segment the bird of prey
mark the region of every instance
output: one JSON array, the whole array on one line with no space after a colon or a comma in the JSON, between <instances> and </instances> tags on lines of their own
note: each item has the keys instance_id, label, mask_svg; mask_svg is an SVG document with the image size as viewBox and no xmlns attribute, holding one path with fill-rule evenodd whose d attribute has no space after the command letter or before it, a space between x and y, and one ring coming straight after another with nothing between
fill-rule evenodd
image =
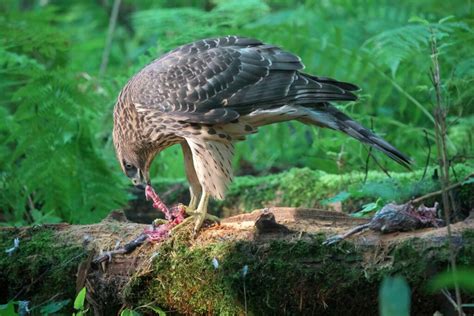
<instances>
[{"instance_id":1,"label":"bird of prey","mask_svg":"<svg viewBox=\"0 0 474 316\"><path fill-rule=\"evenodd\" d=\"M232 180L233 175L231 163L234 151L234 143L257 131L260 126L286 121L295 120L308 124L340 131L383 152L398 163L406 166L410 165L410 159L384 140L331 105L331 101L349 101L358 99L353 92L359 89L356 85L302 72L304 65L299 57L276 46L263 43L256 39L234 36L200 40L177 48L148 64L133 77L121 91L114 109L113 139L117 156L123 171L136 186L150 186L149 168L156 155L171 145L180 144L183 150L186 174L190 185L190 205L186 208L196 214L195 233L199 230L206 217L209 198L223 199L227 188Z\"/></svg>"}]
</instances>

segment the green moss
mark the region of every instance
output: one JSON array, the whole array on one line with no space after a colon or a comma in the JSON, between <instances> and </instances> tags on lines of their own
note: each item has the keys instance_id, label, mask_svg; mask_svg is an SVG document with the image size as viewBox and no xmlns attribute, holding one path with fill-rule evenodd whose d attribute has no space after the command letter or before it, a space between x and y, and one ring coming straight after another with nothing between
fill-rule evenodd
<instances>
[{"instance_id":1,"label":"green moss","mask_svg":"<svg viewBox=\"0 0 474 316\"><path fill-rule=\"evenodd\" d=\"M364 184L365 173L356 172L340 175L326 173L322 171L315 171L308 168L294 168L283 173L262 177L238 177L231 186L225 201L220 203L219 207L243 210L248 211L273 205L301 207L319 207L323 200L334 196L343 190L351 193L351 200L344 202L351 205L358 201L355 208L369 200L381 198L388 202L392 201L403 202L415 196L419 196L439 189L439 183L431 177L435 172L435 167L429 167L425 177L423 178L424 169L411 172L391 173L391 178L381 171L368 171L366 182ZM472 167L466 164L459 164L453 167L456 172L456 177L453 176L452 182L460 181L472 171ZM473 186L468 189L464 188L463 195L472 196ZM470 202L473 198L467 198Z\"/></svg>"},{"instance_id":2,"label":"green moss","mask_svg":"<svg viewBox=\"0 0 474 316\"><path fill-rule=\"evenodd\" d=\"M344 242L335 247L322 246L323 236L318 235L305 240L291 241L282 240L264 243L242 241L238 242L223 241L206 246L191 246L185 242L176 239L165 242L153 264L153 272L135 277L126 288L125 300L133 307L153 303L163 308L185 314L204 314L235 315L244 314L244 305L247 300L248 313L256 315L271 314L376 314L378 286L385 275L403 275L411 285L413 293L413 301L422 302L415 306L413 312L420 314L428 314L439 308L437 299L426 292L425 283L434 275L448 267L449 257L447 244L442 244L432 248L426 248L421 240L411 240L382 250L375 247L356 248L350 243ZM471 261L474 255L474 232L469 232L463 235L465 246L458 256L459 265ZM216 270L212 263L213 257L218 260L219 266ZM248 266L248 272L244 278L243 267Z\"/></svg>"},{"instance_id":3,"label":"green moss","mask_svg":"<svg viewBox=\"0 0 474 316\"><path fill-rule=\"evenodd\" d=\"M228 190L225 201L219 203L218 207L230 207L236 209L247 210L251 210L264 207L265 206L265 202L275 200L276 196L275 190L279 187L277 182L279 177L275 175L268 175L270 176L259 177L245 176L236 178Z\"/></svg>"},{"instance_id":4,"label":"green moss","mask_svg":"<svg viewBox=\"0 0 474 316\"><path fill-rule=\"evenodd\" d=\"M183 313L209 313L221 315L237 315L241 310L227 289L220 270L215 270L212 264L213 257L220 258L227 253L232 245L218 244L211 247L198 248L191 251L185 243L176 244L172 242L167 242L160 249L160 253L154 263L154 270L161 272L153 278L147 275L134 278L124 290L124 295L127 301L134 305L142 305L153 302L161 306L171 306Z\"/></svg>"},{"instance_id":5,"label":"green moss","mask_svg":"<svg viewBox=\"0 0 474 316\"><path fill-rule=\"evenodd\" d=\"M75 283L77 267L84 255L84 250L79 245L69 245L53 230L39 227L23 231L2 231L0 235L0 249L6 249L12 246L14 237L20 238L20 246L11 256L5 255L0 256L0 281L2 285L1 300L5 301L14 298L18 300L22 299L31 301L33 305L47 300L56 295L55 300L73 298L75 294Z\"/></svg>"},{"instance_id":6,"label":"green moss","mask_svg":"<svg viewBox=\"0 0 474 316\"><path fill-rule=\"evenodd\" d=\"M248 311L256 315L283 312L295 313L300 312L305 313L321 309L324 303L332 300L363 277L362 256L346 242L339 247L326 247L321 245L322 237L316 237L311 241L299 241L292 243L276 241L264 246L249 242L223 242L204 247L189 248L188 245L168 243L160 249L160 256L155 260L154 271L159 271L153 279L148 275L135 278L126 291L126 300L133 305L141 305L153 302L157 304L182 313L232 315L244 314L245 299L248 305ZM211 262L214 257L219 261L219 268L215 269ZM244 276L243 272L244 266L248 266L248 273ZM298 303L302 300L312 304ZM338 286L333 286L336 281Z\"/></svg>"},{"instance_id":7,"label":"green moss","mask_svg":"<svg viewBox=\"0 0 474 316\"><path fill-rule=\"evenodd\" d=\"M465 266L474 267L474 229L470 229L472 230L467 230L463 232L462 238L463 242L463 248L461 249L457 259L458 264L461 266Z\"/></svg>"},{"instance_id":8,"label":"green moss","mask_svg":"<svg viewBox=\"0 0 474 316\"><path fill-rule=\"evenodd\" d=\"M299 241L292 243L277 241L273 242L263 249L258 245L253 245L246 243L239 244L236 252L230 254L229 259L236 263L228 268L232 271L237 271L233 276L233 287L243 301L243 278L241 272L242 265L248 265L248 273L246 282L249 310L256 314L273 314L285 311L291 314L299 313L306 314L314 310L321 309L324 303L337 296L356 280L364 276L362 269L356 269L362 262L362 257L355 249L348 244L344 244L339 247L326 247L321 245L322 239L316 239L312 241ZM338 287L333 286L337 283Z\"/></svg>"},{"instance_id":9,"label":"green moss","mask_svg":"<svg viewBox=\"0 0 474 316\"><path fill-rule=\"evenodd\" d=\"M308 168L304 168L302 169L292 169L281 179L280 184L279 191L282 196L282 201L283 205L292 206L310 206L315 204L315 201L321 197L322 189L321 191L322 184L319 180L323 172L313 171Z\"/></svg>"}]
</instances>

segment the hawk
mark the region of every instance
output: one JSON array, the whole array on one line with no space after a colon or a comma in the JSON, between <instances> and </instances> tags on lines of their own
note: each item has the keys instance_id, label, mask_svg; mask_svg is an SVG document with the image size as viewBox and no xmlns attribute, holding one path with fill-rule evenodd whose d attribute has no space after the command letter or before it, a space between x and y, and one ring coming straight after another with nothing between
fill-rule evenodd
<instances>
[{"instance_id":1,"label":"hawk","mask_svg":"<svg viewBox=\"0 0 474 316\"><path fill-rule=\"evenodd\" d=\"M353 92L359 89L356 85L302 72L304 65L299 57L276 46L263 43L256 39L234 36L200 40L177 48L148 64L133 77L120 92L114 110L113 140L117 156L123 171L136 186L150 186L149 168L155 156L171 145L180 144L183 150L186 174L190 185L190 205L186 208L196 215L195 232L199 230L206 217L209 198L223 199L233 176L231 161L234 153L234 143L257 131L260 126L286 121L295 120L308 124L340 131L381 151L397 162L408 167L410 159L384 140L331 105L331 101L350 101L358 99Z\"/></svg>"}]
</instances>

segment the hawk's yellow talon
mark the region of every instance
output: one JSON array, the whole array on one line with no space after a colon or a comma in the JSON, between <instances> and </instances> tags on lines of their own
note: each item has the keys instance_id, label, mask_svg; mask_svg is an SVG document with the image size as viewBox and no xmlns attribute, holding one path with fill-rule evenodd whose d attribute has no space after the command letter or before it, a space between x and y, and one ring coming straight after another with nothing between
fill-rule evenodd
<instances>
[{"instance_id":1,"label":"hawk's yellow talon","mask_svg":"<svg viewBox=\"0 0 474 316\"><path fill-rule=\"evenodd\" d=\"M153 219L152 225L155 227L160 225L167 224L168 222L168 220L159 218L154 220Z\"/></svg>"}]
</instances>

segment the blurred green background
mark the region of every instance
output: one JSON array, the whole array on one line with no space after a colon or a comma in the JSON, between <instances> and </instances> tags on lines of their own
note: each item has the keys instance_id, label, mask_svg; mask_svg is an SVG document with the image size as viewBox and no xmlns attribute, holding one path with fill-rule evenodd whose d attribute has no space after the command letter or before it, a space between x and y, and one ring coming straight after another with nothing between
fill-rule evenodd
<instances>
[{"instance_id":1,"label":"blurred green background","mask_svg":"<svg viewBox=\"0 0 474 316\"><path fill-rule=\"evenodd\" d=\"M100 220L112 209L122 206L127 202L129 181L122 174L116 161L111 139L112 111L116 97L127 80L143 66L176 46L202 38L231 34L253 37L282 47L302 57L307 72L354 83L360 86L360 100L338 105L354 118L371 128L414 159L415 168L423 168L427 159L428 141L433 145L433 110L435 98L429 75L431 65L429 39L433 35L439 43L443 100L449 107L449 151L454 160L463 160L473 156L474 98L474 54L473 13L471 1L348 0L294 1L285 0L191 1L133 1L129 0L35 1L2 0L0 7L0 221L18 225L66 220L75 223L87 223ZM265 127L238 145L234 162L237 174L265 174L298 166L306 166L335 174L364 169L368 149L356 141L338 133L289 122ZM161 153L154 162L152 173L153 179L176 179L185 177L179 145ZM390 170L403 170L377 152L378 161ZM108 31L114 4L118 7L116 25L110 37ZM111 40L110 50L105 49L107 38ZM430 164L436 163L433 152ZM377 169L372 161L369 168Z\"/></svg>"}]
</instances>

